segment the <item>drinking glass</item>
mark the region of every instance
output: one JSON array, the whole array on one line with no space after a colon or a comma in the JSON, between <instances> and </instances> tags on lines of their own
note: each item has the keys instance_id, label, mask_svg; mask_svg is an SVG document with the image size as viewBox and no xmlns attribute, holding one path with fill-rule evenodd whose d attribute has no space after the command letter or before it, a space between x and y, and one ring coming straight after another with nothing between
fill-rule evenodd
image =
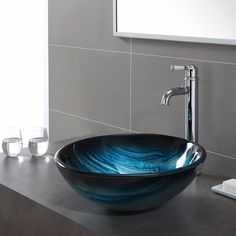
<instances>
[{"instance_id":1,"label":"drinking glass","mask_svg":"<svg viewBox=\"0 0 236 236\"><path fill-rule=\"evenodd\" d=\"M5 155L11 157L16 157L20 154L22 147L22 143L23 145L22 139L21 130L17 128L8 128L6 129L5 129L3 133L4 133L4 138L2 141L2 148Z\"/></svg>"},{"instance_id":2,"label":"drinking glass","mask_svg":"<svg viewBox=\"0 0 236 236\"><path fill-rule=\"evenodd\" d=\"M47 153L48 147L48 133L46 128L40 127L37 127L30 129L30 136L29 140L28 147L32 155L38 157L38 156L42 156Z\"/></svg>"}]
</instances>

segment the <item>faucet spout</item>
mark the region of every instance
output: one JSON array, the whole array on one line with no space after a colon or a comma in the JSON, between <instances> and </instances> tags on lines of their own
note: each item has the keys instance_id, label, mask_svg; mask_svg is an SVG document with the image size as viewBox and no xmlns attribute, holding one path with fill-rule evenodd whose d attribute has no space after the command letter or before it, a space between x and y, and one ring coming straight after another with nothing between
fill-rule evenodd
<instances>
[{"instance_id":1,"label":"faucet spout","mask_svg":"<svg viewBox=\"0 0 236 236\"><path fill-rule=\"evenodd\" d=\"M170 99L174 96L181 95L185 95L189 93L189 88L187 87L175 87L177 88L173 88L166 91L163 95L161 101L161 105L166 105L166 106L170 104Z\"/></svg>"}]
</instances>

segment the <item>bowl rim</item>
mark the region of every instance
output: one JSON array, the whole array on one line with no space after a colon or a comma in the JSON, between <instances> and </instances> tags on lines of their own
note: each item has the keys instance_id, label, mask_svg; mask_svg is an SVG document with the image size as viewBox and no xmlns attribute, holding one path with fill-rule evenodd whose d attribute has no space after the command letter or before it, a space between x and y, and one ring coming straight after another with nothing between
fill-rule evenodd
<instances>
[{"instance_id":1,"label":"bowl rim","mask_svg":"<svg viewBox=\"0 0 236 236\"><path fill-rule=\"evenodd\" d=\"M56 152L54 156L54 160L57 165L57 167L67 171L72 172L79 175L86 176L92 176L104 178L113 177L113 178L142 177L152 177L165 176L174 174L189 170L197 167L201 164L203 164L205 160L207 155L205 149L200 145L195 142L179 137L168 135L163 134L147 133L122 133L118 134L114 134L89 136L81 137L67 144L62 147ZM120 174L115 174L103 173L91 172L79 170L66 164L62 161L59 158L60 153L70 146L78 142L83 141L84 141L95 138L102 138L115 136L119 137L120 136L142 136L140 135L151 136L163 136L169 138L173 138L190 143L191 143L197 146L202 154L200 158L196 161L187 166L160 173L152 173Z\"/></svg>"}]
</instances>

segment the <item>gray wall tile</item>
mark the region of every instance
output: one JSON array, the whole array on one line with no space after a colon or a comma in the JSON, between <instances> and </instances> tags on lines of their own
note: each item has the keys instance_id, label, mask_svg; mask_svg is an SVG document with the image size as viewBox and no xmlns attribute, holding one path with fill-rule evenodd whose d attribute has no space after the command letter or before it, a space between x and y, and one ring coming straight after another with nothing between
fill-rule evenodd
<instances>
[{"instance_id":1,"label":"gray wall tile","mask_svg":"<svg viewBox=\"0 0 236 236\"><path fill-rule=\"evenodd\" d=\"M56 112L50 110L49 117L50 126L49 128L50 138L50 142L54 142L75 137L98 135L102 135L116 133L128 133L128 131L100 124L86 120L78 118L64 114Z\"/></svg>"},{"instance_id":2,"label":"gray wall tile","mask_svg":"<svg viewBox=\"0 0 236 236\"><path fill-rule=\"evenodd\" d=\"M236 63L236 47L234 46L220 45L210 44L192 43L176 42L156 40L133 39L133 45L132 49L134 53L141 53L155 55L159 55L172 57L191 58L200 60L223 61L227 62Z\"/></svg>"},{"instance_id":3,"label":"gray wall tile","mask_svg":"<svg viewBox=\"0 0 236 236\"><path fill-rule=\"evenodd\" d=\"M171 61L159 58L134 55L133 57L132 78L132 125L131 129L143 132L162 133L171 135L184 136L184 97L182 96L177 97L171 101L171 106L167 107L160 105L161 97L164 91L173 87L180 86L183 84L183 80L179 74L175 75L169 71L169 64Z\"/></svg>"},{"instance_id":4,"label":"gray wall tile","mask_svg":"<svg viewBox=\"0 0 236 236\"><path fill-rule=\"evenodd\" d=\"M125 54L84 50L59 47L50 47L50 84L49 88L50 92L50 108L78 115L124 128L129 128L129 102L130 98L129 83L129 55Z\"/></svg>"},{"instance_id":5,"label":"gray wall tile","mask_svg":"<svg viewBox=\"0 0 236 236\"><path fill-rule=\"evenodd\" d=\"M236 95L235 91L236 85L236 66L230 65L201 62L197 62L174 59L170 59L147 56L133 55L132 82L132 129L144 132L152 132L163 133L172 135L183 136L184 124L184 96L173 97L169 107L163 107L159 105L162 94L167 89L174 87L179 86L184 84L183 76L183 72L173 72L169 71L169 65L174 64L183 64L194 63L200 68L199 75L199 104L200 108L199 115L200 126L199 137L199 142L209 150L231 156L236 156L236 146L233 144L236 139L236 120L234 114L236 114L236 101Z\"/></svg>"},{"instance_id":6,"label":"gray wall tile","mask_svg":"<svg viewBox=\"0 0 236 236\"><path fill-rule=\"evenodd\" d=\"M207 158L203 165L201 172L206 174L208 175L223 176L226 178L224 179L236 178L236 170L235 172L236 167L236 163L235 159L222 156L216 154L208 153L207 154ZM219 184L221 184L220 181Z\"/></svg>"},{"instance_id":7,"label":"gray wall tile","mask_svg":"<svg viewBox=\"0 0 236 236\"><path fill-rule=\"evenodd\" d=\"M49 42L52 44L58 44L82 47L90 47L94 48L114 50L125 51L129 51L129 39L119 38L113 36L113 20L112 9L112 0L68 0L49 0Z\"/></svg>"},{"instance_id":8,"label":"gray wall tile","mask_svg":"<svg viewBox=\"0 0 236 236\"><path fill-rule=\"evenodd\" d=\"M200 114L199 118L200 128L200 139L203 145L205 145L209 150L236 157L236 148L234 140L236 140L236 121L235 117L236 111L236 95L235 91L236 85L236 66L220 64L210 63L198 63L200 70L200 102Z\"/></svg>"},{"instance_id":9,"label":"gray wall tile","mask_svg":"<svg viewBox=\"0 0 236 236\"><path fill-rule=\"evenodd\" d=\"M236 158L236 147L234 143L236 136L236 97L235 93L236 83L236 47L210 44L203 44L140 39L133 39L131 54L129 40L112 36L112 1L108 0L91 1L81 0L49 0L49 26L50 43L55 45L50 47L50 108L53 109L128 129L131 112L132 130L142 132L161 133L178 136L184 136L184 96L174 97L169 107L160 107L160 100L164 91L183 84L183 72L169 72L169 65L174 64L184 65L192 63L199 67L200 77L200 109L199 113L200 133L200 142L206 149ZM56 140L80 135L105 133L116 132L113 128L65 115L50 112L50 123L51 139ZM130 72L132 76L131 84L132 92L131 97L132 103L130 108ZM56 43L66 47L55 47ZM79 49L74 47L83 47L88 49ZM114 51L122 51L127 53L118 53ZM78 124L78 130L73 128ZM129 59L132 54L132 61Z\"/></svg>"}]
</instances>

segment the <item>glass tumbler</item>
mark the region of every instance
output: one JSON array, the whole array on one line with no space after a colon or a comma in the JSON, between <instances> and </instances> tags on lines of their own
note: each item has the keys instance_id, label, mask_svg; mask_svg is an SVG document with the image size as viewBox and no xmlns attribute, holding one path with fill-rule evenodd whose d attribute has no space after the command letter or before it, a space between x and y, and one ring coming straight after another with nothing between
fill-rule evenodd
<instances>
[{"instance_id":1,"label":"glass tumbler","mask_svg":"<svg viewBox=\"0 0 236 236\"><path fill-rule=\"evenodd\" d=\"M36 156L36 157L45 155L47 153L48 147L48 136L47 129L42 127L36 127L31 129L30 130L30 136L29 140L28 147L32 155L32 156Z\"/></svg>"},{"instance_id":2,"label":"glass tumbler","mask_svg":"<svg viewBox=\"0 0 236 236\"><path fill-rule=\"evenodd\" d=\"M21 130L17 128L6 128L8 129L4 130L4 138L2 141L2 148L5 155L11 157L17 157L20 153L22 149L22 143L23 145L22 139Z\"/></svg>"}]
</instances>

